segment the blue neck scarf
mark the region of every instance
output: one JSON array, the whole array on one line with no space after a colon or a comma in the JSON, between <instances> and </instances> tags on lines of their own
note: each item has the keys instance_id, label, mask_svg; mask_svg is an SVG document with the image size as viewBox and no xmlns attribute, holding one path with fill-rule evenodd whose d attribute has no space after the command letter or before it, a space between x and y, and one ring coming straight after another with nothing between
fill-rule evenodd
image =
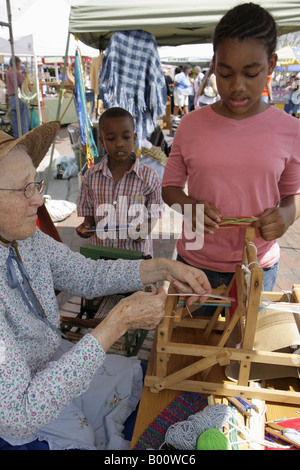
<instances>
[{"instance_id":1,"label":"blue neck scarf","mask_svg":"<svg viewBox=\"0 0 300 470\"><path fill-rule=\"evenodd\" d=\"M31 280L29 275L22 262L20 254L17 247L18 246L17 242L12 242L9 248L9 255L6 261L7 269L8 283L11 289L18 289L24 302L32 313L38 318L53 329L56 333L65 337L65 335L48 320L45 313L32 288L30 282ZM21 285L17 277L17 274L15 269L14 260L21 274L23 282Z\"/></svg>"}]
</instances>

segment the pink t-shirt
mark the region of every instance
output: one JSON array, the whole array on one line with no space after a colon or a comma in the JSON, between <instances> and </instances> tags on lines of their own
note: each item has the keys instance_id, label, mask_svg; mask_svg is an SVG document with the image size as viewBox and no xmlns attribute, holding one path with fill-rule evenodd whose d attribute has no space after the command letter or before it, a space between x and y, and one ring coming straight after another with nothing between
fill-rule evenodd
<instances>
[{"instance_id":1,"label":"pink t-shirt","mask_svg":"<svg viewBox=\"0 0 300 470\"><path fill-rule=\"evenodd\" d=\"M171 153L166 166L162 186L175 186L184 188L187 181L189 195L197 200L210 201L219 209L223 217L242 217L259 216L265 209L277 206L281 199L287 196L300 193L300 124L298 120L273 106L254 116L241 120L230 119L215 113L209 105L191 113L182 119L175 135ZM177 244L178 253L191 265L220 272L234 272L236 264L241 264L245 228L231 228L216 229L214 234L205 234L202 248L197 250L185 248L192 241L184 236L184 228ZM256 244L259 263L263 267L270 267L279 260L280 252L277 241L268 242L262 239L256 230Z\"/></svg>"}]
</instances>

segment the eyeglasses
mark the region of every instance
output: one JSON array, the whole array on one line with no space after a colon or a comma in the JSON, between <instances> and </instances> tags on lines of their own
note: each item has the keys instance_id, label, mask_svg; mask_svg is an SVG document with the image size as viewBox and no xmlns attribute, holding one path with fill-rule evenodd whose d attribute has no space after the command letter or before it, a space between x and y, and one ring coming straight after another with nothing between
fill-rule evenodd
<instances>
[{"instance_id":1,"label":"eyeglasses","mask_svg":"<svg viewBox=\"0 0 300 470\"><path fill-rule=\"evenodd\" d=\"M29 199L34 196L36 189L40 195L43 191L45 187L45 180L40 181L42 182L34 182L27 184L25 188L23 189L14 189L4 188L0 188L0 192L1 190L12 191L23 192L25 197L25 198Z\"/></svg>"}]
</instances>

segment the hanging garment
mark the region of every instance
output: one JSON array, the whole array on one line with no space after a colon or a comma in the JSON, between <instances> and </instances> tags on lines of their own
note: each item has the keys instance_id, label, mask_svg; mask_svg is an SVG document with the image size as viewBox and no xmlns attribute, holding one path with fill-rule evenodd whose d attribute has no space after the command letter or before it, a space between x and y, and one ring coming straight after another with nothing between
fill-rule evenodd
<instances>
[{"instance_id":1,"label":"hanging garment","mask_svg":"<svg viewBox=\"0 0 300 470\"><path fill-rule=\"evenodd\" d=\"M154 36L142 30L135 31L118 31L113 34L104 55L99 74L99 93L106 107L122 107L131 113L135 119L136 124L137 144L140 149L142 140L152 133L157 125L157 117L165 114L167 91L165 80L162 70L156 42Z\"/></svg>"}]
</instances>

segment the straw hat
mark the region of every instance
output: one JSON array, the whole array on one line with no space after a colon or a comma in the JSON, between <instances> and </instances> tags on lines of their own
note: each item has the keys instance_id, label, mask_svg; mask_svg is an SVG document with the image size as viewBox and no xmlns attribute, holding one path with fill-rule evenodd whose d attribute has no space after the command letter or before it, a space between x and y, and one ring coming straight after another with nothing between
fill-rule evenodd
<instances>
[{"instance_id":1,"label":"straw hat","mask_svg":"<svg viewBox=\"0 0 300 470\"><path fill-rule=\"evenodd\" d=\"M22 144L26 146L26 151L31 158L34 166L36 169L45 156L50 146L53 142L57 134L60 127L60 121L52 121L41 125L33 129L24 135L16 139L15 139L10 135L0 130L0 160L1 160L18 145Z\"/></svg>"}]
</instances>

